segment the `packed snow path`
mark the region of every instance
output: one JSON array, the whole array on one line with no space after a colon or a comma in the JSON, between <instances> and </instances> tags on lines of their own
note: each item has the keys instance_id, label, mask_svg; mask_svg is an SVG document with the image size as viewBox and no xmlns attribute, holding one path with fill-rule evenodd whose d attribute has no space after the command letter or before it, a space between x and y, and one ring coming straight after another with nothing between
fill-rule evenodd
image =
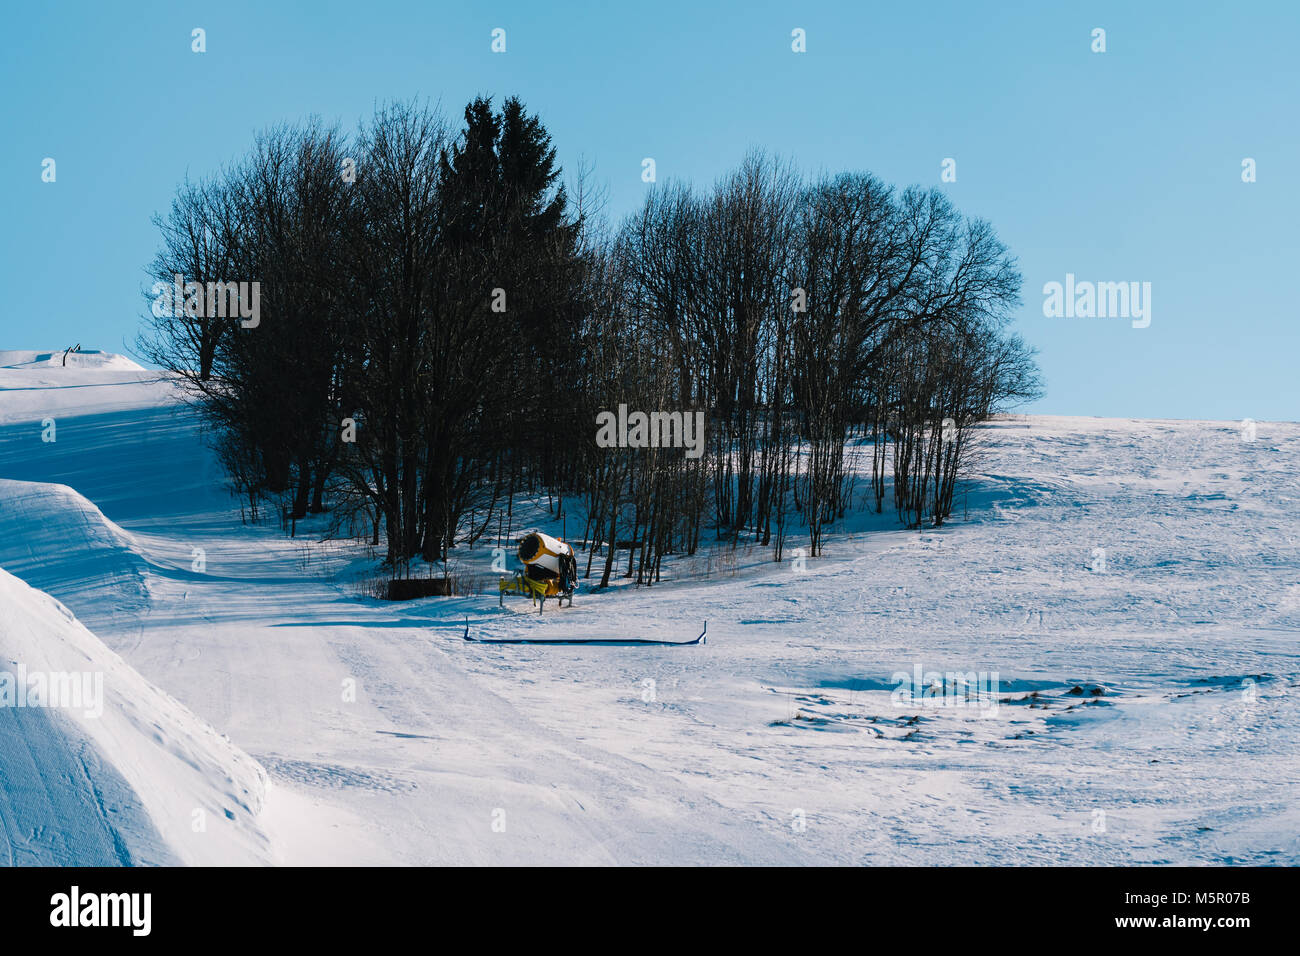
<instances>
[{"instance_id":1,"label":"packed snow path","mask_svg":"<svg viewBox=\"0 0 1300 956\"><path fill-rule=\"evenodd\" d=\"M18 371L1 370L0 505L0 567L64 602L98 638L266 768L272 788L260 820L282 863L905 863L1300 862L1300 812L1292 808L1300 771L1300 425L1259 423L1256 442L1244 442L1236 424L1026 417L993 425L963 516L941 530L901 531L876 518L839 530L802 574L757 548L709 579L687 558L669 568L677 579L649 589L580 590L574 607L534 614L519 598L498 610L496 594L391 605L358 597L346 580L321 573L361 555L285 538L274 526L242 527L192 415L167 405L166 385L118 386L109 412L46 413L37 390L6 393ZM1001 704L988 710L896 704L894 673L922 671L998 672ZM709 620L709 644L687 648L471 645L460 640L466 615L481 636L691 638ZM50 859L66 859L69 837L50 836ZM42 442L41 418L57 418L57 442ZM101 844L85 839L85 862L103 861ZM482 547L467 560L491 563Z\"/></svg>"}]
</instances>

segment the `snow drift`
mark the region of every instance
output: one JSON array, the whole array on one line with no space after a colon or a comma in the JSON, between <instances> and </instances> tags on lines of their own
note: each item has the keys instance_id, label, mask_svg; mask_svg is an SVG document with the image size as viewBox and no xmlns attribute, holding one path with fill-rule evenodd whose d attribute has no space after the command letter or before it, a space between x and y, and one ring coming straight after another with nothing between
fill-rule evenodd
<instances>
[{"instance_id":1,"label":"snow drift","mask_svg":"<svg viewBox=\"0 0 1300 956\"><path fill-rule=\"evenodd\" d=\"M67 485L0 479L0 566L39 590L50 593L74 608L83 608L96 627L105 614L134 618L147 609L149 594L147 563L134 537L104 516L98 507Z\"/></svg>"},{"instance_id":2,"label":"snow drift","mask_svg":"<svg viewBox=\"0 0 1300 956\"><path fill-rule=\"evenodd\" d=\"M255 820L265 797L266 775L259 765L168 695L149 683L86 629L63 605L0 569L0 671L10 676L0 678L0 763L6 783L0 790L0 863L35 865L253 864L267 861L270 845ZM70 678L101 689L71 705L50 693L49 688ZM19 683L47 687L43 701Z\"/></svg>"}]
</instances>

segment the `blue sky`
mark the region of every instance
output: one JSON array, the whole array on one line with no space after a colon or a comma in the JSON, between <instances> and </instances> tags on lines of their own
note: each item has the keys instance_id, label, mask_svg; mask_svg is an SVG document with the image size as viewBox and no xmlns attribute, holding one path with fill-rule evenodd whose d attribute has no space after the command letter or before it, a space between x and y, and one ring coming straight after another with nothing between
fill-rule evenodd
<instances>
[{"instance_id":1,"label":"blue sky","mask_svg":"<svg viewBox=\"0 0 1300 956\"><path fill-rule=\"evenodd\" d=\"M35 3L8 8L0 58L6 147L0 151L0 256L6 301L0 315L0 348L96 347L123 352L134 339L144 311L145 268L158 246L150 221L185 176L200 177L244 152L258 128L315 113L353 128L377 101L418 96L440 103L453 118L475 94L519 95L549 128L567 171L584 159L608 193L607 214L617 219L640 204L642 158L655 158L659 177L711 183L756 145L787 156L809 173L867 169L893 184L941 185L964 212L989 219L1019 259L1026 284L1016 327L1039 352L1048 394L1029 411L1105 416L1288 420L1300 418L1296 279L1300 248L1300 73L1294 65L1300 3L1115 3L551 3L223 3ZM1125 319L1044 318L1042 287L1069 273L1081 280L1151 282L1151 325L1137 330ZM956 159L957 182L940 184L941 162ZM491 30L506 29L506 53L491 53ZM207 53L190 52L194 27L206 30ZM806 30L807 53L791 52L791 30ZM1106 29L1106 53L1092 53L1092 30ZM1245 157L1257 161L1257 182L1241 182ZM57 161L55 183L40 180L45 157Z\"/></svg>"}]
</instances>

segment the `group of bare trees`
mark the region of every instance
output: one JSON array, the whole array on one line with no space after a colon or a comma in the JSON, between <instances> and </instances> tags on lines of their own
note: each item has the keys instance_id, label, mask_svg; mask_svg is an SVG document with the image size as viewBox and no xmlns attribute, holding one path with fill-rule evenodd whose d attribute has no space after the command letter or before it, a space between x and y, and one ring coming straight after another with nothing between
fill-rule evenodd
<instances>
[{"instance_id":1,"label":"group of bare trees","mask_svg":"<svg viewBox=\"0 0 1300 956\"><path fill-rule=\"evenodd\" d=\"M219 452L232 479L254 508L264 492L291 493L295 514L322 509L325 482L338 456L337 430L327 427L339 402L337 375L353 341L335 269L344 254L357 194L340 187L338 170L346 152L337 131L313 124L301 129L278 128L261 135L244 162L209 181L180 187L167 216L157 218L164 242L151 270L157 294L151 311L152 335L143 340L146 354L155 362L182 375L220 435ZM242 329L238 310L227 308L223 287L240 285L259 300L257 329ZM198 285L194 296L171 295L171 288L184 282Z\"/></svg>"},{"instance_id":2,"label":"group of bare trees","mask_svg":"<svg viewBox=\"0 0 1300 956\"><path fill-rule=\"evenodd\" d=\"M198 283L248 281L261 294L257 326L199 308L153 308L141 348L152 361L178 374L215 430L217 447L236 487L254 508L267 497L285 501L291 519L333 507L368 526L376 544L382 530L391 563L443 557L474 514L487 521L507 482L519 480L522 455L545 461L556 441L556 421L536 414L552 380L563 382L575 362L584 260L578 253L578 232L545 129L513 98L496 111L482 98L466 107L464 127L457 135L437 112L404 103L382 109L350 139L316 122L265 132L244 159L205 183L183 185L160 225L164 243L151 271L158 291L182 279Z\"/></svg>"},{"instance_id":3,"label":"group of bare trees","mask_svg":"<svg viewBox=\"0 0 1300 956\"><path fill-rule=\"evenodd\" d=\"M639 210L611 229L566 194L545 128L513 98L498 111L481 98L468 105L457 133L435 112L403 104L382 109L351 139L315 122L262 134L246 158L207 182L184 185L159 223L164 243L151 272L161 287L178 281L259 283L261 321L254 327L197 308L155 309L142 342L149 358L180 375L211 423L231 480L253 507L268 495L284 501L293 517L328 509L357 519L397 568L414 556L441 559L459 542L499 533L521 494L581 502L589 548L584 572L657 581L665 555L696 552L704 537L761 544L779 561L793 534L819 554L827 529L854 507L856 460L871 461L868 505L881 512L888 494L906 526L944 522L970 458L972 426L1039 390L1031 353L1006 327L1021 285L1014 261L986 222L964 218L938 190L895 189L864 173L805 181L789 166L757 152L711 188L652 187ZM682 447L682 430L623 448L597 444L594 421L620 405L647 414L704 412L705 430L695 454Z\"/></svg>"},{"instance_id":4,"label":"group of bare trees","mask_svg":"<svg viewBox=\"0 0 1300 956\"><path fill-rule=\"evenodd\" d=\"M970 463L972 426L1040 390L1030 350L1006 329L1021 283L1014 261L987 223L962 217L939 190L895 190L868 174L845 174L806 183L782 163L756 152L709 190L697 192L681 184L653 191L601 252L613 286L607 306L592 315L588 337L604 343L599 353L621 363L611 372L594 362L590 393L648 408L702 408L708 412L708 455L696 463L662 449L621 449L629 465L595 461L588 487L602 489L592 502L597 538L614 541L616 523L629 521L642 550L637 579L650 583L657 575L662 551L694 551L704 522L717 536L752 539L780 558L795 517L813 555L821 552L825 530L852 509L856 453L869 444L874 507L881 512L890 484L897 514L908 527L942 523L951 513L958 480ZM664 504L663 493L678 495L678 504Z\"/></svg>"}]
</instances>

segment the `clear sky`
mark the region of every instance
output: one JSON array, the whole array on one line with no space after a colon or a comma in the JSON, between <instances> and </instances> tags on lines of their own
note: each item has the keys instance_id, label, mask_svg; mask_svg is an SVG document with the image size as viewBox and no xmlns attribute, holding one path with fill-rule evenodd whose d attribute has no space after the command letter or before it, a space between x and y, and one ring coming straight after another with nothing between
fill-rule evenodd
<instances>
[{"instance_id":1,"label":"clear sky","mask_svg":"<svg viewBox=\"0 0 1300 956\"><path fill-rule=\"evenodd\" d=\"M246 151L257 128L315 113L353 128L378 100L418 97L438 102L454 119L473 95L519 95L550 129L566 172L590 162L615 219L635 208L644 194L641 159L654 157L659 178L711 183L756 145L787 156L809 173L867 169L893 184L941 185L964 212L989 219L1019 259L1026 283L1016 327L1039 351L1048 394L1029 411L1081 415L1272 420L1300 418L1296 289L1300 247L1300 3L1114 2L675 2L241 2L96 3L10 3L0 39L4 147L0 152L1 348L82 347L126 351L144 315L145 270L159 243L149 221L187 173L196 179ZM1079 281L1151 282L1150 326L1135 329L1127 318L1044 318L1042 286L1069 273ZM206 53L191 52L191 30L206 30ZM506 30L506 53L491 52L491 31ZM956 182L940 183L946 158L956 160ZM1255 159L1257 182L1242 182L1244 158ZM793 29L806 32L806 53L791 51ZM1093 29L1105 29L1106 53L1093 53ZM56 182L42 182L42 161L55 159Z\"/></svg>"}]
</instances>

